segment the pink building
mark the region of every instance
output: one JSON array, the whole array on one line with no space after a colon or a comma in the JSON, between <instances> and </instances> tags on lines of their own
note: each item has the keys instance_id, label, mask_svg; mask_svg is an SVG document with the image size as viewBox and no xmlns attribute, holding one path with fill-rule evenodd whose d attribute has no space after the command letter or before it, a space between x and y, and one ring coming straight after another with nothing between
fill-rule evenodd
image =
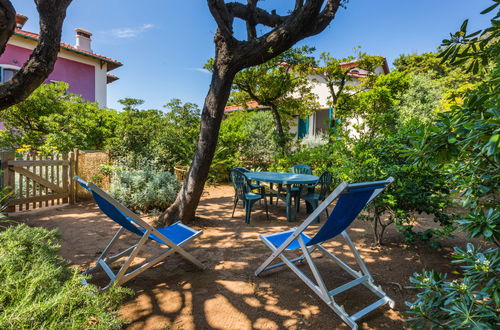
<instances>
[{"instance_id":1,"label":"pink building","mask_svg":"<svg viewBox=\"0 0 500 330\"><path fill-rule=\"evenodd\" d=\"M69 83L69 92L80 95L87 100L93 102L97 102L100 107L105 107L107 100L107 85L119 78L107 72L122 66L122 63L118 61L93 52L91 45L91 33L82 29L76 29L76 42L74 46L66 43L61 43L61 48L53 71L45 82L62 81ZM27 61L33 50L36 46L39 38L38 34L23 30L23 26L28 17L17 14L16 17L17 27L14 33L8 42L5 51L0 57L0 82L6 81L12 77L22 66ZM0 129L4 126L0 124Z\"/></svg>"}]
</instances>

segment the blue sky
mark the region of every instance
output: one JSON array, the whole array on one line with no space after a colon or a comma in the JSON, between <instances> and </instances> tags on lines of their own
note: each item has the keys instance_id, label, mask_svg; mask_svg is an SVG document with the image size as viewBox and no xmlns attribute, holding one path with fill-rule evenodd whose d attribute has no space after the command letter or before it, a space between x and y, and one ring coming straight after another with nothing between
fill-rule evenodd
<instances>
[{"instance_id":1,"label":"blue sky","mask_svg":"<svg viewBox=\"0 0 500 330\"><path fill-rule=\"evenodd\" d=\"M208 59L214 56L213 36L216 27L204 0L150 0L134 1L112 0L74 0L68 9L61 40L74 45L74 28L81 27L93 33L92 47L95 52L121 61L125 65L111 72L121 78L108 86L108 107L120 109L117 99L128 97L139 98L145 100L144 108L161 109L171 98L178 98L185 102L193 102L201 107L209 87L210 75L201 68ZM469 29L481 28L487 25L489 18L478 13L491 4L490 0L350 0L346 9L340 9L330 26L319 35L304 40L298 45L308 45L316 48L318 54L326 51L337 57L353 56L353 48L360 45L366 53L387 57L390 67L395 58L401 53L420 53L434 50L449 33L457 30L464 19L470 18ZM29 19L24 30L38 32L38 19L34 1L12 0L17 12L27 15ZM278 13L285 14L287 9L293 6L294 0L267 0L262 3L266 8L276 8Z\"/></svg>"}]
</instances>

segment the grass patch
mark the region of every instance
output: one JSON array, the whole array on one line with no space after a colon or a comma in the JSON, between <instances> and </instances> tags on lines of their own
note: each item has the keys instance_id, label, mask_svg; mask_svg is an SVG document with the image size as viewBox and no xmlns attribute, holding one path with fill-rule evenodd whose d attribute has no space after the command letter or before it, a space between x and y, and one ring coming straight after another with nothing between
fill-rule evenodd
<instances>
[{"instance_id":1,"label":"grass patch","mask_svg":"<svg viewBox=\"0 0 500 330\"><path fill-rule=\"evenodd\" d=\"M94 285L83 286L80 280L84 278L76 269L67 268L68 263L56 253L60 250L58 230L49 231L43 228L31 227L22 224L10 227L0 233L0 329L25 329L29 328L46 329L119 329L124 321L118 318L117 308L126 295L131 294L130 290L117 286L100 293Z\"/></svg>"}]
</instances>

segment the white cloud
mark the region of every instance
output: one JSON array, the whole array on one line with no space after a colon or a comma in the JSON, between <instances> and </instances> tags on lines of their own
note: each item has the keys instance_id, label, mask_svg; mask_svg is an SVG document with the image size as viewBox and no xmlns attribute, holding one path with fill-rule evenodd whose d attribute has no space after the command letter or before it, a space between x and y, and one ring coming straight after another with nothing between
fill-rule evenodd
<instances>
[{"instance_id":1,"label":"white cloud","mask_svg":"<svg viewBox=\"0 0 500 330\"><path fill-rule=\"evenodd\" d=\"M188 70L193 71L201 72L202 73L208 74L212 73L208 70L204 68L188 68Z\"/></svg>"},{"instance_id":2,"label":"white cloud","mask_svg":"<svg viewBox=\"0 0 500 330\"><path fill-rule=\"evenodd\" d=\"M124 28L120 28L114 29L111 31L113 35L117 38L131 38L135 37L149 29L153 28L155 26L152 24L148 23L136 28L130 28L128 27Z\"/></svg>"}]
</instances>

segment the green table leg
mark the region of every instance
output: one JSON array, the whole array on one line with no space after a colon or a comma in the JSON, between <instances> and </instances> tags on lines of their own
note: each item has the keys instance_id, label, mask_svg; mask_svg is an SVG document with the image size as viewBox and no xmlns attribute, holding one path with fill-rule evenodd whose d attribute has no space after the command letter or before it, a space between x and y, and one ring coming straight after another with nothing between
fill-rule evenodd
<instances>
[{"instance_id":1,"label":"green table leg","mask_svg":"<svg viewBox=\"0 0 500 330\"><path fill-rule=\"evenodd\" d=\"M294 219L292 218L291 201L291 185L287 184L286 187L286 214L287 220L288 222L292 222Z\"/></svg>"}]
</instances>

